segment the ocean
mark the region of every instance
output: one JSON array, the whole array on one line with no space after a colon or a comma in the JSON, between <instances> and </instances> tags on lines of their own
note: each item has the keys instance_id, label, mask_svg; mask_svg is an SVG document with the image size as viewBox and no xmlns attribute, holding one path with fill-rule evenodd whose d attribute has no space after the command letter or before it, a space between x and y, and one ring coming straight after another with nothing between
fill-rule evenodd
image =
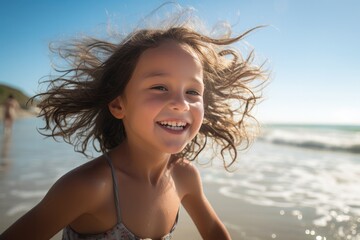
<instances>
[{"instance_id":1,"label":"ocean","mask_svg":"<svg viewBox=\"0 0 360 240\"><path fill-rule=\"evenodd\" d=\"M263 126L262 133L249 149L239 152L239 159L232 172L226 172L221 165L219 158L215 157L211 165L203 166L198 164L202 176L205 192L217 213L228 229L234 239L254 240L259 239L288 239L297 240L310 239L319 240L342 239L360 240L360 126L314 125L298 125L274 124ZM31 208L43 197L51 185L61 176L71 169L87 161L81 154L75 153L72 146L41 136L35 129L42 125L40 120L33 118L17 120L11 139L0 138L1 148L1 163L8 163L0 170L0 232ZM173 239L200 239L195 227L182 208L178 229ZM206 152L200 156L201 162L205 162L209 157Z\"/></svg>"},{"instance_id":2,"label":"ocean","mask_svg":"<svg viewBox=\"0 0 360 240\"><path fill-rule=\"evenodd\" d=\"M238 200L241 211L231 210L234 215L238 216L237 224L231 225L236 229L241 239L314 239L318 240L333 239L360 239L360 126L302 125L273 125L263 126L262 134L248 151L240 154L240 159L235 173L225 174L219 169L209 169L205 171L203 178L206 183L219 183L218 192L225 197Z\"/></svg>"}]
</instances>

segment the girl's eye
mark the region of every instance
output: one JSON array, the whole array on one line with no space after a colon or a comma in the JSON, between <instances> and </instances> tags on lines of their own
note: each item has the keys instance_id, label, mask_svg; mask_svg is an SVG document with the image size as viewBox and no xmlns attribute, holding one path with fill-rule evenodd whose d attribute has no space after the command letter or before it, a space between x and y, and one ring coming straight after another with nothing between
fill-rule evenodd
<instances>
[{"instance_id":1,"label":"girl's eye","mask_svg":"<svg viewBox=\"0 0 360 240\"><path fill-rule=\"evenodd\" d=\"M185 93L192 95L199 96L201 95L198 91L194 90L190 90Z\"/></svg>"},{"instance_id":2,"label":"girl's eye","mask_svg":"<svg viewBox=\"0 0 360 240\"><path fill-rule=\"evenodd\" d=\"M163 86L153 86L155 87L151 87L151 89L162 91L167 91L167 89Z\"/></svg>"}]
</instances>

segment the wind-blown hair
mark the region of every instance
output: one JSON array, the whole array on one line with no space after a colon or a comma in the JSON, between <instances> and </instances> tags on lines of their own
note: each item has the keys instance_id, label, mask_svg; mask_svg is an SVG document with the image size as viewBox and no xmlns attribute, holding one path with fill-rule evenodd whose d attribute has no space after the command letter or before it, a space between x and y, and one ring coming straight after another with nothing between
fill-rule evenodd
<instances>
[{"instance_id":1,"label":"wind-blown hair","mask_svg":"<svg viewBox=\"0 0 360 240\"><path fill-rule=\"evenodd\" d=\"M126 86L131 77L140 56L146 49L155 48L165 41L172 40L190 47L198 56L203 66L203 79L205 88L204 97L204 121L197 136L177 155L193 161L210 141L213 148L221 153L226 170L236 159L238 146L248 147L252 139L247 124L252 120L257 120L249 113L261 96L260 87L266 78L261 67L254 64L252 51L245 59L236 48L229 46L244 38L252 29L236 37L212 38L197 32L186 26L178 26L165 29L142 29L134 31L119 43L113 43L88 37L72 41L56 50L58 54L70 67L63 69L56 69L61 76L51 77L44 82L48 84L46 91L40 93L32 98L39 99L40 117L45 118L45 126L39 130L43 135L55 138L62 137L66 142L74 145L76 151L86 154L89 143L93 145L98 152L105 152L119 145L126 137L126 132L122 121L113 117L108 108L108 104L117 97L123 94ZM226 153L230 153L231 163L226 163Z\"/></svg>"}]
</instances>

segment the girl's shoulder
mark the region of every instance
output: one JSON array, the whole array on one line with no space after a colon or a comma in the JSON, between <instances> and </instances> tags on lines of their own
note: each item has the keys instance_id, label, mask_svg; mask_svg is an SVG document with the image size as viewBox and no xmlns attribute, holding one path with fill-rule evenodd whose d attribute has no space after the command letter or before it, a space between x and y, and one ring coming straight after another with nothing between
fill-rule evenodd
<instances>
[{"instance_id":1,"label":"girl's shoulder","mask_svg":"<svg viewBox=\"0 0 360 240\"><path fill-rule=\"evenodd\" d=\"M103 157L99 157L75 168L64 175L54 184L53 188L55 188L57 192L62 193L72 192L74 197L74 192L80 198L85 199L89 197L94 204L97 202L102 201L102 198L106 197L108 193L112 194L112 180L110 170L105 159Z\"/></svg>"},{"instance_id":2,"label":"girl's shoulder","mask_svg":"<svg viewBox=\"0 0 360 240\"><path fill-rule=\"evenodd\" d=\"M70 224L81 216L90 215L94 215L99 207L104 205L111 195L112 191L111 173L106 173L106 160L99 157L72 170L57 180L44 197L36 206L21 218L22 220L13 227L8 234L14 234L14 232L30 232L39 239L48 239L65 226ZM110 179L106 176L110 174Z\"/></svg>"},{"instance_id":3,"label":"girl's shoulder","mask_svg":"<svg viewBox=\"0 0 360 240\"><path fill-rule=\"evenodd\" d=\"M172 160L171 164L172 172L177 175L181 175L183 177L190 177L198 173L198 171L196 167L192 164L192 162L186 159L182 158L177 158L179 159Z\"/></svg>"},{"instance_id":4,"label":"girl's shoulder","mask_svg":"<svg viewBox=\"0 0 360 240\"><path fill-rule=\"evenodd\" d=\"M100 156L81 165L68 172L68 173L63 176L66 176L78 178L82 178L93 177L97 179L102 178L107 175L107 174L110 170L110 168L104 156Z\"/></svg>"},{"instance_id":5,"label":"girl's shoulder","mask_svg":"<svg viewBox=\"0 0 360 240\"><path fill-rule=\"evenodd\" d=\"M186 159L178 159L173 161L171 168L172 175L175 183L182 197L194 191L198 191L196 190L202 187L200 186L202 185L199 171L194 164L190 161Z\"/></svg>"}]
</instances>

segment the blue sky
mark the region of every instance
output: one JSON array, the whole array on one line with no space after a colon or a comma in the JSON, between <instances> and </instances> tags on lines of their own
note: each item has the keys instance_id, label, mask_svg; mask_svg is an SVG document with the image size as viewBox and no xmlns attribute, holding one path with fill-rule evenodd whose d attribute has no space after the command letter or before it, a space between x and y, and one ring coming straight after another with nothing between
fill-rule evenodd
<instances>
[{"instance_id":1,"label":"blue sky","mask_svg":"<svg viewBox=\"0 0 360 240\"><path fill-rule=\"evenodd\" d=\"M268 59L268 68L272 70L272 82L267 87L264 93L265 99L255 111L261 122L268 122L360 124L360 45L360 0L304 0L300 1L280 0L262 0L240 1L231 0L215 1L177 1L181 5L195 8L199 17L206 23L209 28L219 21L227 21L234 26L233 32L238 33L258 25L269 25L269 27L252 33L246 40L255 50L259 59ZM80 34L95 34L105 28L109 19L117 26L134 26L145 16L165 1L139 1L101 0L73 1L68 0L58 1L29 1L9 0L0 2L0 82L19 88L30 96L38 90L38 80L51 72L48 44L53 41L70 38Z\"/></svg>"}]
</instances>

